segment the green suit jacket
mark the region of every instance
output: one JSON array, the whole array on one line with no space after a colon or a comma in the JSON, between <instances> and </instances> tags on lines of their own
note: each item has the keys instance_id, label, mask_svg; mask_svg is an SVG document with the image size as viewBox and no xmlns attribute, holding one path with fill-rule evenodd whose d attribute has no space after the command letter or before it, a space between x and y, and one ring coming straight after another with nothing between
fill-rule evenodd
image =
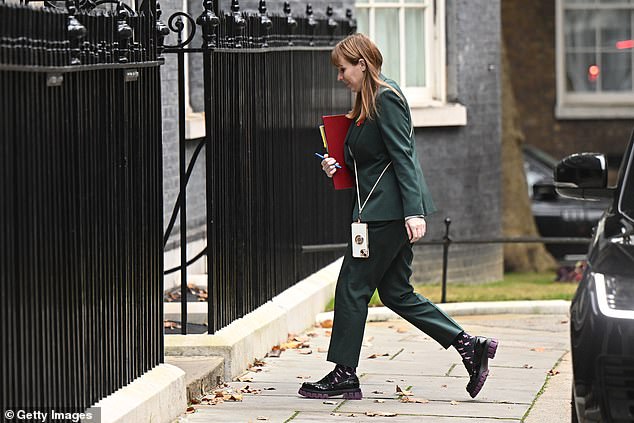
<instances>
[{"instance_id":1,"label":"green suit jacket","mask_svg":"<svg viewBox=\"0 0 634 423\"><path fill-rule=\"evenodd\" d=\"M375 221L398 220L417 215L427 216L436 210L422 172L416 153L414 134L409 107L397 83L381 75L382 79L401 93L402 98L387 87L381 87L377 95L377 116L360 123L352 122L345 141L345 163L354 172L353 156L357 166L360 196L362 205L381 173L390 162L392 163L381 179L362 211L361 221ZM353 222L357 220L359 213L358 201L355 193L355 204L352 215Z\"/></svg>"}]
</instances>

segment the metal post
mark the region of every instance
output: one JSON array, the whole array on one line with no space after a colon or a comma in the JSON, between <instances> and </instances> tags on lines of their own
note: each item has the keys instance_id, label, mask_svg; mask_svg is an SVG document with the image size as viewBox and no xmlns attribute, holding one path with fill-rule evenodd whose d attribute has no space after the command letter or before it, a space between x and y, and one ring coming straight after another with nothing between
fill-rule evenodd
<instances>
[{"instance_id":1,"label":"metal post","mask_svg":"<svg viewBox=\"0 0 634 423\"><path fill-rule=\"evenodd\" d=\"M180 48L177 54L178 68L179 123L179 161L180 201L180 250L181 261L180 265L181 285L181 334L187 334L187 294L188 290L187 275L187 236L186 232L187 228L186 201L186 150L185 127L185 85L184 64L185 52ZM182 44L182 33L184 25L180 16L175 23L178 30L178 44Z\"/></svg>"},{"instance_id":2,"label":"metal post","mask_svg":"<svg viewBox=\"0 0 634 423\"><path fill-rule=\"evenodd\" d=\"M446 291L447 277L448 255L449 247L452 241L449 235L449 229L451 220L448 216L444 221L446 227L445 234L443 237L443 259L442 280L442 284L441 303L446 303Z\"/></svg>"}]
</instances>

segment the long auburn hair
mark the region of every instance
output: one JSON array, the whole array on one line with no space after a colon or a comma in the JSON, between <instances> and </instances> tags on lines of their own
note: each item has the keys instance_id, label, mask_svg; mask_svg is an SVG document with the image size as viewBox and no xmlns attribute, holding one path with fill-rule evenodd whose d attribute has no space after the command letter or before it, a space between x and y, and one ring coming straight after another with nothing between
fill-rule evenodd
<instances>
[{"instance_id":1,"label":"long auburn hair","mask_svg":"<svg viewBox=\"0 0 634 423\"><path fill-rule=\"evenodd\" d=\"M346 116L351 119L357 119L357 121L362 121L368 119L372 119L377 115L376 98L380 85L389 88L402 98L399 92L380 78L381 68L383 61L382 55L375 43L362 33L355 33L338 42L335 46L331 53L331 63L338 68L344 60L356 66L362 58L366 64L366 70L362 82L361 90L356 96L353 108Z\"/></svg>"}]
</instances>

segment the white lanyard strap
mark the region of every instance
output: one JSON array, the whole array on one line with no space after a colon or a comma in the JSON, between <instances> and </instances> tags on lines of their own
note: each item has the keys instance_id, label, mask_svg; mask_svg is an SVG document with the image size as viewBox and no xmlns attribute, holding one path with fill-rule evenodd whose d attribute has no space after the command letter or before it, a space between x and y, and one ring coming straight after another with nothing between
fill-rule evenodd
<instances>
[{"instance_id":1,"label":"white lanyard strap","mask_svg":"<svg viewBox=\"0 0 634 423\"><path fill-rule=\"evenodd\" d=\"M356 161L353 157L353 161L355 169L355 177L359 210L358 220L360 221L362 211L373 192L376 187L384 174L392 163L392 162L388 163L380 175L364 202L361 206L358 178L357 171Z\"/></svg>"}]
</instances>

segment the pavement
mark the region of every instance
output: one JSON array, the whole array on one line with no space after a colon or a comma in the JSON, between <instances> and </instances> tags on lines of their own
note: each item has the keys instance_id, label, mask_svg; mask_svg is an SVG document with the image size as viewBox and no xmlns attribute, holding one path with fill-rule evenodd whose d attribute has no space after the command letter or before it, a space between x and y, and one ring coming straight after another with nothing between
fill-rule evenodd
<instances>
[{"instance_id":1,"label":"pavement","mask_svg":"<svg viewBox=\"0 0 634 423\"><path fill-rule=\"evenodd\" d=\"M321 400L303 398L296 393L302 382L318 380L334 367L326 359L330 329L319 325L299 335L290 337L279 357L270 356L259 361L247 372L224 387L206 395L201 403L192 405L176 422L205 422L370 422L386 420L392 422L497 422L569 422L571 377L569 351L568 318L565 313L554 314L503 314L454 317L468 333L498 338L500 344L495 359L490 362L490 376L477 398L472 400L465 389L468 379L458 353L452 348L445 350L434 341L408 323L400 319L367 323L358 371L364 396L362 400L344 400L340 398ZM406 395L397 394L404 390Z\"/></svg>"}]
</instances>

